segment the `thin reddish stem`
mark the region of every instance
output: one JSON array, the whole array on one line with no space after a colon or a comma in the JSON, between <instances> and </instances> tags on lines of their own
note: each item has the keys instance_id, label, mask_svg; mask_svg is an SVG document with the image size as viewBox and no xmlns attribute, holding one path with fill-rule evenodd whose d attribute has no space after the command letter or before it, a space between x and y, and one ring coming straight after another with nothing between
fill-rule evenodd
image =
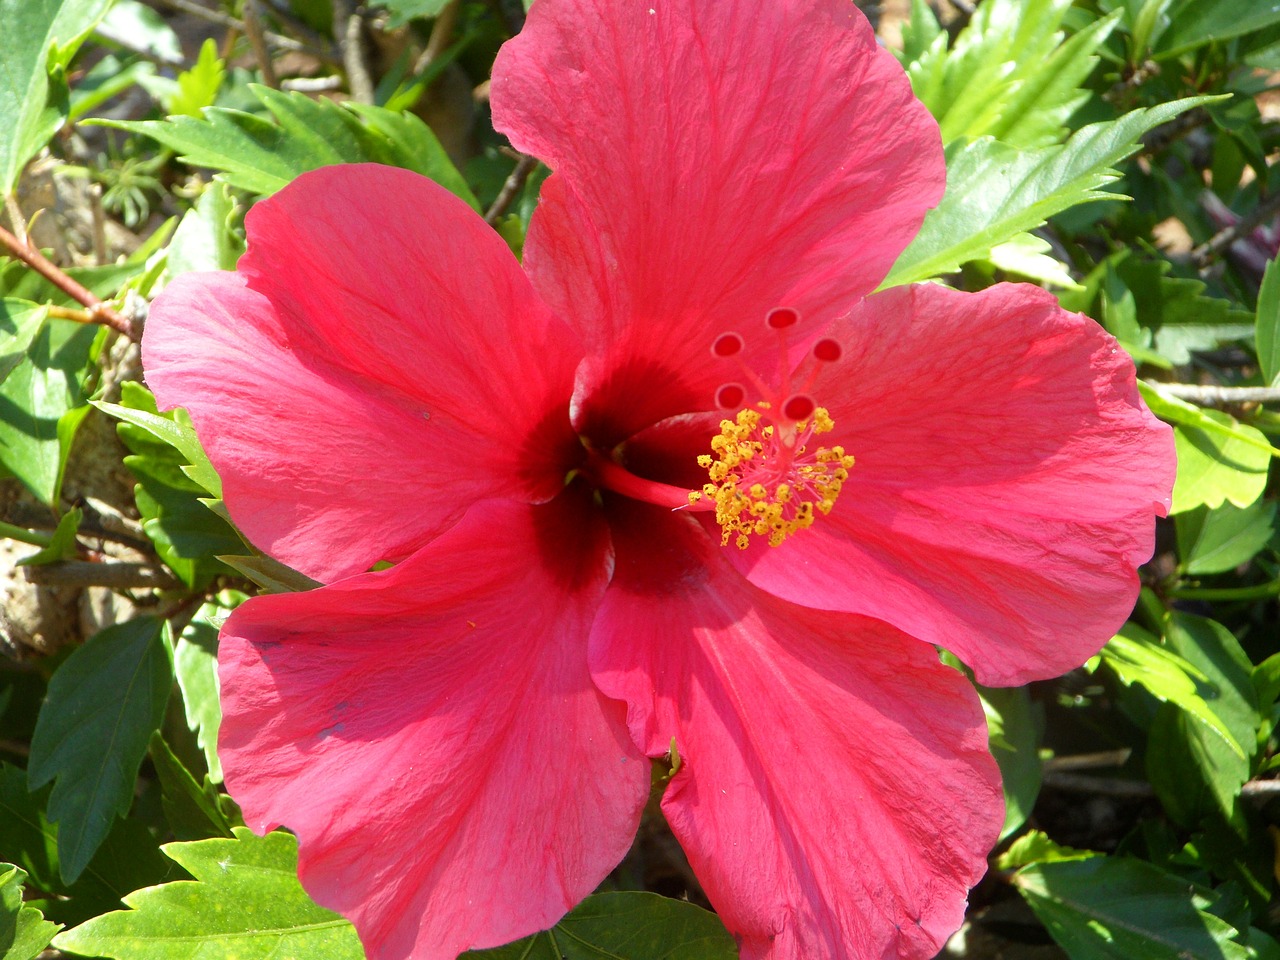
<instances>
[{"instance_id":1,"label":"thin reddish stem","mask_svg":"<svg viewBox=\"0 0 1280 960\"><path fill-rule=\"evenodd\" d=\"M598 451L591 450L583 472L601 487L635 500L675 509L708 510L715 506L704 503L689 504L690 490L641 478Z\"/></svg>"},{"instance_id":2,"label":"thin reddish stem","mask_svg":"<svg viewBox=\"0 0 1280 960\"><path fill-rule=\"evenodd\" d=\"M86 308L91 322L103 324L136 341L140 337L135 325L72 278L28 244L22 242L4 228L0 226L0 244L14 256L25 263Z\"/></svg>"}]
</instances>

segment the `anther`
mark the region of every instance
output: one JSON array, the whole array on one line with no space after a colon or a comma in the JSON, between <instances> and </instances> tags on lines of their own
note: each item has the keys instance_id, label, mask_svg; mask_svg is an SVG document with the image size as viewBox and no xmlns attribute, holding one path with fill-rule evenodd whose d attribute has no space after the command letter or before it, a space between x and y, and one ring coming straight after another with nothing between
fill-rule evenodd
<instances>
[{"instance_id":1,"label":"anther","mask_svg":"<svg viewBox=\"0 0 1280 960\"><path fill-rule=\"evenodd\" d=\"M736 356L743 350L744 344L743 338L736 333L727 332L718 336L713 343L711 349L714 356L724 358Z\"/></svg>"},{"instance_id":2,"label":"anther","mask_svg":"<svg viewBox=\"0 0 1280 960\"><path fill-rule=\"evenodd\" d=\"M781 330L794 326L799 320L799 315L794 309L779 307L770 311L766 318L766 324L770 329Z\"/></svg>"},{"instance_id":3,"label":"anther","mask_svg":"<svg viewBox=\"0 0 1280 960\"><path fill-rule=\"evenodd\" d=\"M736 410L742 406L746 396L745 388L741 384L733 383L728 383L720 386L716 392L715 400L718 408L724 410Z\"/></svg>"}]
</instances>

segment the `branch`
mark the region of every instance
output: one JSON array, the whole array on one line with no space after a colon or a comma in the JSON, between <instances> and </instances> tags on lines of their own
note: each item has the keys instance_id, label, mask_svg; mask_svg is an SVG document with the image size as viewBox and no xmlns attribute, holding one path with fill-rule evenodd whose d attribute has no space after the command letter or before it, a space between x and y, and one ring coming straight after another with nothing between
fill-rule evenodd
<instances>
[{"instance_id":1,"label":"branch","mask_svg":"<svg viewBox=\"0 0 1280 960\"><path fill-rule=\"evenodd\" d=\"M1132 799L1153 799L1157 796L1154 788L1145 781L1119 779L1058 771L1045 771L1043 781L1045 787L1069 792L1094 794ZM1280 780L1259 780L1246 781L1239 790L1240 796L1266 801L1280 795Z\"/></svg>"},{"instance_id":2,"label":"branch","mask_svg":"<svg viewBox=\"0 0 1280 960\"><path fill-rule=\"evenodd\" d=\"M147 564L116 562L97 562L69 560L46 565L24 567L27 581L40 585L51 586L68 586L82 588L98 586L119 590L139 588L173 589L181 587L180 583L161 569Z\"/></svg>"},{"instance_id":3,"label":"branch","mask_svg":"<svg viewBox=\"0 0 1280 960\"><path fill-rule=\"evenodd\" d=\"M1251 212L1217 233L1206 242L1195 248L1191 253L1192 260L1200 267L1204 267L1214 258L1227 249L1235 242L1253 231L1256 227L1280 214L1280 191L1278 191L1259 203Z\"/></svg>"},{"instance_id":4,"label":"branch","mask_svg":"<svg viewBox=\"0 0 1280 960\"><path fill-rule=\"evenodd\" d=\"M538 162L537 158L527 155L522 155L491 206L485 214L484 220L493 226L509 209Z\"/></svg>"},{"instance_id":5,"label":"branch","mask_svg":"<svg viewBox=\"0 0 1280 960\"><path fill-rule=\"evenodd\" d=\"M333 17L335 34L339 37L339 45L351 95L358 102L371 105L374 101L374 86L365 58L363 24L363 19L359 11L354 8L350 0L332 0Z\"/></svg>"},{"instance_id":6,"label":"branch","mask_svg":"<svg viewBox=\"0 0 1280 960\"><path fill-rule=\"evenodd\" d=\"M0 245L7 249L12 255L25 263L87 309L89 322L106 325L134 341L140 340L140 333L135 324L105 303L47 259L37 250L26 243L21 242L12 234L0 226Z\"/></svg>"},{"instance_id":7,"label":"branch","mask_svg":"<svg viewBox=\"0 0 1280 960\"><path fill-rule=\"evenodd\" d=\"M259 67L264 84L274 89L279 89L279 84L267 45L257 0L244 0L243 9L244 32L248 39Z\"/></svg>"},{"instance_id":8,"label":"branch","mask_svg":"<svg viewBox=\"0 0 1280 960\"><path fill-rule=\"evenodd\" d=\"M1160 392L1171 397L1191 401L1206 406L1220 406L1244 403L1271 403L1280 402L1280 387L1238 387L1143 381Z\"/></svg>"},{"instance_id":9,"label":"branch","mask_svg":"<svg viewBox=\"0 0 1280 960\"><path fill-rule=\"evenodd\" d=\"M219 11L210 9L192 0L149 0L153 5L158 4L248 35L245 22ZM336 64L336 59L331 50L325 50L272 31L264 30L262 35L265 40L278 49L307 53L316 57L331 65Z\"/></svg>"}]
</instances>

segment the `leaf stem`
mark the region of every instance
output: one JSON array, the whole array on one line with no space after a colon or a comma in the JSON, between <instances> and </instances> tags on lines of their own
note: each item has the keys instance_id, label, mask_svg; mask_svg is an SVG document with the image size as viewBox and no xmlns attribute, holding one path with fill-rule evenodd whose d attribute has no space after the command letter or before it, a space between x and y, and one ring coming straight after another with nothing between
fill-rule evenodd
<instances>
[{"instance_id":1,"label":"leaf stem","mask_svg":"<svg viewBox=\"0 0 1280 960\"><path fill-rule=\"evenodd\" d=\"M89 322L106 325L134 341L140 340L140 332L133 323L104 302L46 258L35 248L20 240L7 230L0 226L0 245L86 308Z\"/></svg>"}]
</instances>

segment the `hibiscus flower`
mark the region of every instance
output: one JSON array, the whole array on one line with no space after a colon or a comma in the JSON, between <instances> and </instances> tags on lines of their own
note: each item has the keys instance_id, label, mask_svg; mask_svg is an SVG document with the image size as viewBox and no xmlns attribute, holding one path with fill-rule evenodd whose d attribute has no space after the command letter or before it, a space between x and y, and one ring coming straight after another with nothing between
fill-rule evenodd
<instances>
[{"instance_id":1,"label":"hibiscus flower","mask_svg":"<svg viewBox=\"0 0 1280 960\"><path fill-rule=\"evenodd\" d=\"M227 510L252 542L325 586L247 601L224 625L219 653L224 715L220 744L228 788L258 832L284 823L299 835L301 881L319 902L350 917L374 960L437 960L548 928L604 879L629 848L650 788L650 758L680 757L660 805L710 900L748 958L928 958L957 926L1003 820L1001 793L978 698L963 674L940 662L935 645L954 651L984 684L1017 684L1066 671L1092 655L1129 613L1175 469L1170 433L1138 401L1132 364L1110 335L1032 286L1000 285L973 295L930 284L872 293L944 190L938 129L848 0L537 0L523 32L500 51L490 88L495 126L550 167L520 265L496 234L452 194L409 172L370 165L310 172L247 215L248 249L236 272L180 276L154 304L143 347L147 376L163 406L185 405L223 478Z\"/></svg>"}]
</instances>

